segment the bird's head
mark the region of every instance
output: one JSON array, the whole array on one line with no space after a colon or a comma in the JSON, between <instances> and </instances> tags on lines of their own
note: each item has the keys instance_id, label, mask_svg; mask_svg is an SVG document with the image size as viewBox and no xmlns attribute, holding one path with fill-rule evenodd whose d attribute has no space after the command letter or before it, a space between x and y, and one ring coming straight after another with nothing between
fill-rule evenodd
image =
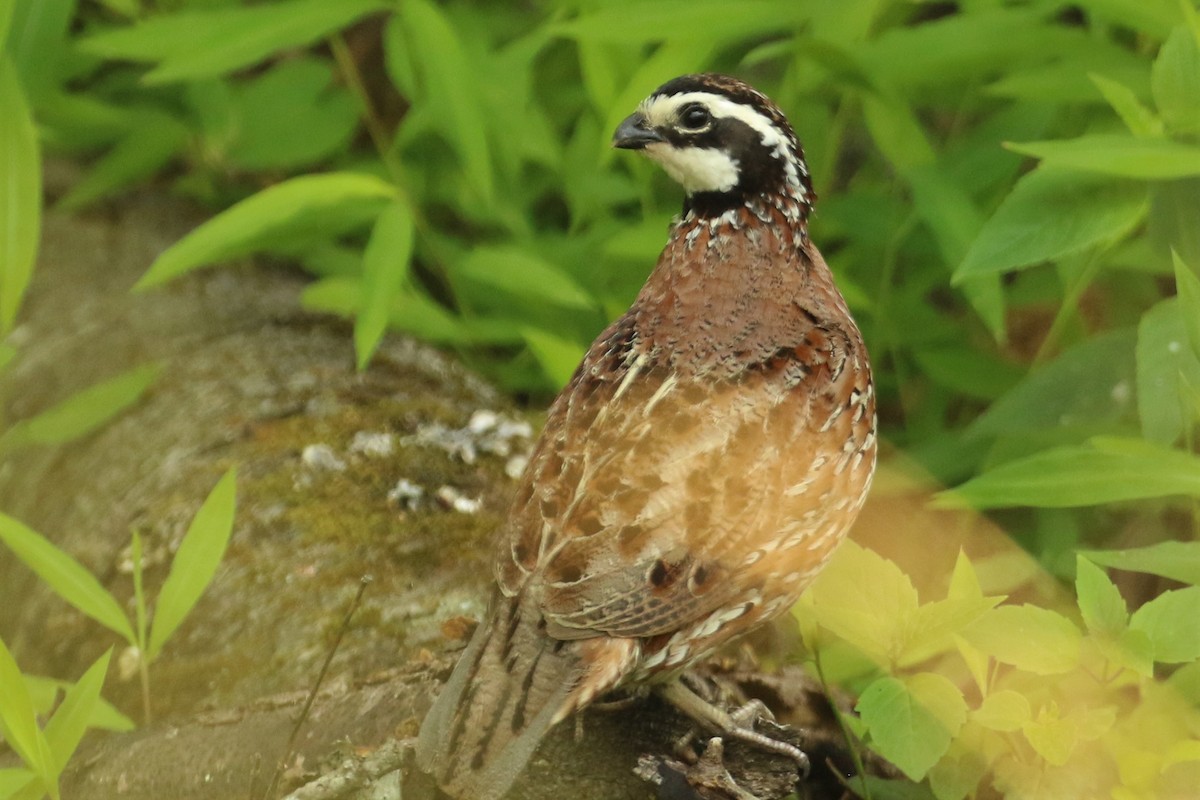
<instances>
[{"instance_id":1,"label":"bird's head","mask_svg":"<svg viewBox=\"0 0 1200 800\"><path fill-rule=\"evenodd\" d=\"M614 147L640 150L663 167L688 193L687 207L719 213L762 197L795 199L807 210L814 196L801 145L782 111L768 97L736 78L711 73L686 75L672 80L655 90L614 132Z\"/></svg>"}]
</instances>

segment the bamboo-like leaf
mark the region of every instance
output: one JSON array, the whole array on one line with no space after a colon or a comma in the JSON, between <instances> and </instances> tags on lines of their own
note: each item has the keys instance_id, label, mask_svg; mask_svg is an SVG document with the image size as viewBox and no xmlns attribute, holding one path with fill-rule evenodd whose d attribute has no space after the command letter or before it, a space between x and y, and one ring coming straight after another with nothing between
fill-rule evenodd
<instances>
[{"instance_id":1,"label":"bamboo-like leaf","mask_svg":"<svg viewBox=\"0 0 1200 800\"><path fill-rule=\"evenodd\" d=\"M52 709L60 693L64 693L70 689L72 684L66 681L35 675L25 674L24 678L39 714L45 713ZM125 732L135 729L136 726L132 720L102 698L98 702L88 723L88 727L118 732Z\"/></svg>"},{"instance_id":2,"label":"bamboo-like leaf","mask_svg":"<svg viewBox=\"0 0 1200 800\"><path fill-rule=\"evenodd\" d=\"M1099 564L1122 570L1147 573L1194 585L1200 586L1200 542L1190 542L1168 541L1141 548L1122 550L1084 551L1080 554Z\"/></svg>"},{"instance_id":3,"label":"bamboo-like leaf","mask_svg":"<svg viewBox=\"0 0 1200 800\"><path fill-rule=\"evenodd\" d=\"M1129 135L1094 134L1072 139L1009 144L1005 145L1015 152L1039 158L1049 167L1080 170L1109 175L1147 180L1163 180L1200 175L1200 147L1164 139L1142 139Z\"/></svg>"},{"instance_id":4,"label":"bamboo-like leaf","mask_svg":"<svg viewBox=\"0 0 1200 800\"><path fill-rule=\"evenodd\" d=\"M521 331L523 337L544 371L556 386L563 386L568 382L579 364L585 352L585 348L576 342L570 341L547 331L528 328Z\"/></svg>"},{"instance_id":5,"label":"bamboo-like leaf","mask_svg":"<svg viewBox=\"0 0 1200 800\"><path fill-rule=\"evenodd\" d=\"M494 178L491 154L487 140L488 122L483 113L484 104L478 90L478 77L459 35L446 18L440 7L426 0L405 0L394 23L403 25L412 57L423 76L426 94L442 112L437 115L438 126L456 150L465 168L468 179L484 198L490 200L494 194Z\"/></svg>"},{"instance_id":6,"label":"bamboo-like leaf","mask_svg":"<svg viewBox=\"0 0 1200 800\"><path fill-rule=\"evenodd\" d=\"M103 587L97 578L73 558L39 534L11 517L0 513L0 540L28 567L32 570L59 596L78 610L121 636L131 644L137 642L132 627L121 606Z\"/></svg>"},{"instance_id":7,"label":"bamboo-like leaf","mask_svg":"<svg viewBox=\"0 0 1200 800\"><path fill-rule=\"evenodd\" d=\"M1200 358L1200 280L1195 271L1176 253L1172 253L1178 300L1186 332L1194 355Z\"/></svg>"},{"instance_id":8,"label":"bamboo-like leaf","mask_svg":"<svg viewBox=\"0 0 1200 800\"><path fill-rule=\"evenodd\" d=\"M54 773L56 777L62 772L91 723L100 704L100 694L107 672L112 652L111 648L94 662L80 679L65 694L63 701L45 726L44 734L53 757Z\"/></svg>"},{"instance_id":9,"label":"bamboo-like leaf","mask_svg":"<svg viewBox=\"0 0 1200 800\"><path fill-rule=\"evenodd\" d=\"M158 257L134 288L144 289L160 284L199 267L245 255L288 239L301 240L315 228L323 229L332 235L375 218L387 202L395 198L396 192L392 185L378 178L364 174L341 172L293 178L264 190L231 207L194 230ZM335 218L335 224L330 226L329 217Z\"/></svg>"},{"instance_id":10,"label":"bamboo-like leaf","mask_svg":"<svg viewBox=\"0 0 1200 800\"><path fill-rule=\"evenodd\" d=\"M1109 104L1122 120L1131 133L1140 138L1160 135L1162 131L1162 121L1149 109L1144 106L1133 91L1123 84L1092 72L1089 77L1101 92Z\"/></svg>"},{"instance_id":11,"label":"bamboo-like leaf","mask_svg":"<svg viewBox=\"0 0 1200 800\"><path fill-rule=\"evenodd\" d=\"M406 203L398 200L386 208L377 221L364 255L361 309L355 321L354 336L358 367L363 370L367 366L386 329L391 310L409 269L414 246L414 228L412 214Z\"/></svg>"},{"instance_id":12,"label":"bamboo-like leaf","mask_svg":"<svg viewBox=\"0 0 1200 800\"><path fill-rule=\"evenodd\" d=\"M1129 450L1076 446L1056 448L1003 464L976 477L951 492L940 494L935 504L949 506L965 503L975 508L995 508L1015 506L1052 507L1073 507L1179 495L1200 497L1200 458L1187 453L1154 446L1137 439L1138 448Z\"/></svg>"},{"instance_id":13,"label":"bamboo-like leaf","mask_svg":"<svg viewBox=\"0 0 1200 800\"><path fill-rule=\"evenodd\" d=\"M148 83L159 83L219 76L256 63L283 49L304 47L332 31L343 28L369 13L387 7L387 0L288 0L264 5L188 11L151 18L132 26L109 31L84 39L80 46L86 52L112 59L158 62L158 66L144 77Z\"/></svg>"},{"instance_id":14,"label":"bamboo-like leaf","mask_svg":"<svg viewBox=\"0 0 1200 800\"><path fill-rule=\"evenodd\" d=\"M0 338L11 329L32 274L40 236L41 216L41 164L37 135L11 59L0 53Z\"/></svg>"},{"instance_id":15,"label":"bamboo-like leaf","mask_svg":"<svg viewBox=\"0 0 1200 800\"><path fill-rule=\"evenodd\" d=\"M30 787L38 780L36 774L25 768L0 768L0 798L11 800Z\"/></svg>"},{"instance_id":16,"label":"bamboo-like leaf","mask_svg":"<svg viewBox=\"0 0 1200 800\"><path fill-rule=\"evenodd\" d=\"M1030 266L1077 252L1091 246L1114 242L1126 234L1144 216L1147 205L1147 189L1138 183L1077 172L1040 168L1023 177L979 232L952 278L955 283L977 276ZM1046 225L1048 214L1053 214L1055 225Z\"/></svg>"},{"instance_id":17,"label":"bamboo-like leaf","mask_svg":"<svg viewBox=\"0 0 1200 800\"><path fill-rule=\"evenodd\" d=\"M564 308L589 310L596 308L596 301L569 275L561 268L520 247L481 247L475 249L456 266L456 273L471 282L523 296L537 298Z\"/></svg>"},{"instance_id":18,"label":"bamboo-like leaf","mask_svg":"<svg viewBox=\"0 0 1200 800\"><path fill-rule=\"evenodd\" d=\"M21 759L38 777L53 797L57 797L52 756L44 735L38 726L33 704L18 666L4 642L0 639L0 724L5 740Z\"/></svg>"},{"instance_id":19,"label":"bamboo-like leaf","mask_svg":"<svg viewBox=\"0 0 1200 800\"><path fill-rule=\"evenodd\" d=\"M192 610L211 581L224 554L232 532L236 505L236 469L230 469L219 481L194 517L172 561L170 571L157 598L147 657L151 662L155 659L166 642Z\"/></svg>"},{"instance_id":20,"label":"bamboo-like leaf","mask_svg":"<svg viewBox=\"0 0 1200 800\"><path fill-rule=\"evenodd\" d=\"M56 444L71 441L92 432L138 401L161 374L161 364L146 364L84 389L55 406L35 416L14 424L0 439L0 450L28 444Z\"/></svg>"},{"instance_id":21,"label":"bamboo-like leaf","mask_svg":"<svg viewBox=\"0 0 1200 800\"><path fill-rule=\"evenodd\" d=\"M159 111L146 111L138 116L126 135L108 152L93 165L91 169L58 203L57 207L64 210L74 210L114 193L154 174L183 149L189 133L188 129L173 116Z\"/></svg>"}]
</instances>

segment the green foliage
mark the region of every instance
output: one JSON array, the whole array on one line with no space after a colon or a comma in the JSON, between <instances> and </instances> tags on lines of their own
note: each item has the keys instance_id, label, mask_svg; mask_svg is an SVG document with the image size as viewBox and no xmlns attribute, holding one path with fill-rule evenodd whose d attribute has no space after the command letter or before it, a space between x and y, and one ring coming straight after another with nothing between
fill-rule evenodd
<instances>
[{"instance_id":1,"label":"green foliage","mask_svg":"<svg viewBox=\"0 0 1200 800\"><path fill-rule=\"evenodd\" d=\"M41 176L38 144L32 119L19 84L11 57L0 48L0 335L6 334L13 327L18 309L30 280L36 255L40 228L40 208Z\"/></svg>"},{"instance_id":2,"label":"green foliage","mask_svg":"<svg viewBox=\"0 0 1200 800\"><path fill-rule=\"evenodd\" d=\"M215 574L232 532L236 502L236 470L230 469L219 481L196 514L180 544L154 606L152 621L142 584L141 541L135 531L133 542L135 593L135 618L132 623L119 603L84 566L41 535L7 515L0 514L0 541L64 600L82 613L119 635L132 647L137 649L143 684L145 712L148 718L150 705L148 668L161 652L165 644L195 606ZM24 697L18 692L10 697L0 696L0 715L13 707L18 718L23 714ZM88 707L87 715L95 714L95 702ZM29 733L30 747L38 740Z\"/></svg>"},{"instance_id":3,"label":"green foliage","mask_svg":"<svg viewBox=\"0 0 1200 800\"><path fill-rule=\"evenodd\" d=\"M834 676L858 692L857 717L846 719L846 728L941 800L988 795L990 789L1012 796L1151 798L1173 796L1168 788L1194 777L1200 765L1199 711L1180 682L1155 678L1155 665L1186 664L1177 676L1200 667L1200 585L1167 591L1131 614L1115 584L1088 556L1077 558L1075 609L1009 604L983 595L972 564L961 554L950 577L946 599L920 603L916 590L896 565L852 543L843 546L795 611L820 676ZM1200 543L1175 544L1169 553L1156 548L1117 555L1124 568L1159 567L1176 557L1194 564L1200 557ZM898 658L921 616L939 620L937 646L924 649L920 658ZM849 574L862 597L856 601L847 581Z\"/></svg>"},{"instance_id":4,"label":"green foliage","mask_svg":"<svg viewBox=\"0 0 1200 800\"><path fill-rule=\"evenodd\" d=\"M657 84L680 73L715 68L744 76L780 102L798 128L821 198L811 225L867 338L875 366L884 436L953 489L934 502L1004 511L1004 525L1042 561L1070 574L1072 547L1102 548L1128 526L1193 541L1200 488L1200 103L1200 14L1190 0L968 0L955 4L754 0L736 6L714 0L551 0L538 4L419 0L200 2L17 0L0 6L0 159L0 271L0 331L11 328L29 279L38 228L37 129L47 150L93 160L87 175L58 202L67 209L90 205L158 175L217 209L214 217L163 253L138 284L144 290L207 266L268 252L298 262L314 276L303 305L353 318L356 361L364 369L388 328L454 348L471 365L515 391L544 394L566 383L595 333L629 304L662 246L680 191L643 162L609 150L610 131ZM1183 735L1200 700L1195 541L1129 551L1089 549L1075 567L1077 609L1010 603L983 593L971 562L960 557L943 598L923 599L898 567L860 548L845 548L796 612L824 676L860 691L859 714L845 725L922 785L872 782L872 796L968 797L984 784L1012 796L1065 796L1062 786L1088 785L1083 795L1135 800L1196 785L1200 745ZM152 659L206 584L225 541L216 534L233 508L231 477L187 552L205 578L190 584L181 552L151 623L134 535L136 619L112 611L79 573L3 517L0 526L64 588ZM103 385L8 431L0 445L36 444L85 433L138 397L152 378L146 372ZM1099 565L1149 572L1193 584L1129 605ZM0 790L32 775L0 772Z\"/></svg>"},{"instance_id":5,"label":"green foliage","mask_svg":"<svg viewBox=\"0 0 1200 800\"><path fill-rule=\"evenodd\" d=\"M61 444L84 436L96 430L121 412L136 403L157 379L161 372L160 366L148 363L80 391L61 403L36 415L17 422L0 434L0 455L19 447L31 445Z\"/></svg>"},{"instance_id":6,"label":"green foliage","mask_svg":"<svg viewBox=\"0 0 1200 800\"><path fill-rule=\"evenodd\" d=\"M109 666L111 650L100 657L77 682L68 688L57 708L42 727L38 723L38 712L24 676L4 643L0 640L0 734L21 760L25 767L0 770L0 798L16 800L37 800L47 794L54 800L60 797L58 779L88 728L96 727L97 714L101 707L100 691Z\"/></svg>"}]
</instances>

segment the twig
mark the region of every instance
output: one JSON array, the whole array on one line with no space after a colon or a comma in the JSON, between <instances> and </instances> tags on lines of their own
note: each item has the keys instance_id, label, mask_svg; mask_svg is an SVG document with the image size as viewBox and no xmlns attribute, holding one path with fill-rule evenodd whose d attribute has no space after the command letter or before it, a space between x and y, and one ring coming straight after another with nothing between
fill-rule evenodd
<instances>
[{"instance_id":1,"label":"twig","mask_svg":"<svg viewBox=\"0 0 1200 800\"><path fill-rule=\"evenodd\" d=\"M351 603L337 633L335 640L324 661L302 709L293 726L286 744L284 757L280 760L274 774L263 795L266 800L276 796L280 779L287 765L291 760L294 753L294 745L302 726L309 714L322 682L348 628L352 617L359 605L367 587L372 581L372 576L366 575L361 578L359 589Z\"/></svg>"}]
</instances>

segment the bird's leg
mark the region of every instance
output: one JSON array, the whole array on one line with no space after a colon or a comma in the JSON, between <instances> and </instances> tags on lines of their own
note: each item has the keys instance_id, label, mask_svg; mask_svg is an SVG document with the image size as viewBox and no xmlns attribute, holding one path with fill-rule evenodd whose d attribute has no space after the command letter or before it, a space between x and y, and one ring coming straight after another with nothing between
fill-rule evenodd
<instances>
[{"instance_id":1,"label":"bird's leg","mask_svg":"<svg viewBox=\"0 0 1200 800\"><path fill-rule=\"evenodd\" d=\"M764 750L784 755L796 761L803 775L807 776L809 769L809 760L806 754L798 748L788 743L775 740L753 729L753 722L756 717L748 716L757 710L754 703L748 704L733 715L700 697L680 680L676 679L659 688L661 696L687 716L728 736L756 746Z\"/></svg>"}]
</instances>

